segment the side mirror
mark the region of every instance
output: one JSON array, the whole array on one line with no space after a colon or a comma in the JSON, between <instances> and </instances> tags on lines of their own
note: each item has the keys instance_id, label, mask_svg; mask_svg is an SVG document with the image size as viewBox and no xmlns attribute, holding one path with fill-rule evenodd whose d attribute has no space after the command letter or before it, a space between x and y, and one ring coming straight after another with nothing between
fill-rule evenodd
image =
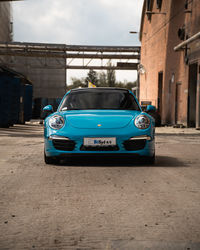
<instances>
[{"instance_id":1,"label":"side mirror","mask_svg":"<svg viewBox=\"0 0 200 250\"><path fill-rule=\"evenodd\" d=\"M44 112L53 113L53 109L52 105L48 105L44 107L43 110Z\"/></svg>"},{"instance_id":2,"label":"side mirror","mask_svg":"<svg viewBox=\"0 0 200 250\"><path fill-rule=\"evenodd\" d=\"M156 111L156 107L152 105L148 105L146 111L147 112L155 112Z\"/></svg>"}]
</instances>

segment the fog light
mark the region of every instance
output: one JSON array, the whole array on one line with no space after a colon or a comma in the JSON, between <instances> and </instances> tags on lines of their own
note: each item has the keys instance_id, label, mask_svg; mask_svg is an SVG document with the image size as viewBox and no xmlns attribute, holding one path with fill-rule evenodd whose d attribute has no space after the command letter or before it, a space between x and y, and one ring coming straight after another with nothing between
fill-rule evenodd
<instances>
[{"instance_id":1,"label":"fog light","mask_svg":"<svg viewBox=\"0 0 200 250\"><path fill-rule=\"evenodd\" d=\"M50 135L48 139L50 140L54 140L52 139L57 140L71 140L69 138L62 136L54 135Z\"/></svg>"},{"instance_id":2,"label":"fog light","mask_svg":"<svg viewBox=\"0 0 200 250\"><path fill-rule=\"evenodd\" d=\"M143 135L139 136L132 137L128 140L151 140L152 139L151 136L146 135Z\"/></svg>"}]
</instances>

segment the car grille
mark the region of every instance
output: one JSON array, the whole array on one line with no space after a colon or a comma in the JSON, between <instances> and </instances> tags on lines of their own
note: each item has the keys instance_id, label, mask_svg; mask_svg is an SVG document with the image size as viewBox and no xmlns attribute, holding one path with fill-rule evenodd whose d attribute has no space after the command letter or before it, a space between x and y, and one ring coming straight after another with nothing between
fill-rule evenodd
<instances>
[{"instance_id":1,"label":"car grille","mask_svg":"<svg viewBox=\"0 0 200 250\"><path fill-rule=\"evenodd\" d=\"M53 145L57 150L68 151L73 151L75 147L75 142L71 140L63 140L59 139L59 140L54 139L53 141Z\"/></svg>"},{"instance_id":2,"label":"car grille","mask_svg":"<svg viewBox=\"0 0 200 250\"><path fill-rule=\"evenodd\" d=\"M124 148L128 151L133 151L140 150L144 148L146 143L146 139L140 139L142 140L138 139L140 140L130 140L124 141L123 146L124 144Z\"/></svg>"},{"instance_id":3,"label":"car grille","mask_svg":"<svg viewBox=\"0 0 200 250\"><path fill-rule=\"evenodd\" d=\"M120 148L116 145L117 146L102 146L104 147L100 146L94 146L96 147L92 146L86 146L82 145L80 149L82 151L118 151L119 149Z\"/></svg>"}]
</instances>

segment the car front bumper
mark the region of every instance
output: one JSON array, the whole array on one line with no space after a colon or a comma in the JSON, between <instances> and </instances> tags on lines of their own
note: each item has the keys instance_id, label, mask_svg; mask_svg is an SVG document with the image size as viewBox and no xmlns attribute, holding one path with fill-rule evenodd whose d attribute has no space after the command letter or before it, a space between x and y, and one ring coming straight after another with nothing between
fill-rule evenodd
<instances>
[{"instance_id":1,"label":"car front bumper","mask_svg":"<svg viewBox=\"0 0 200 250\"><path fill-rule=\"evenodd\" d=\"M98 131L94 130L78 130L74 133L68 134L63 131L53 131L50 129L45 130L45 152L46 156L51 157L59 157L63 158L68 156L89 155L93 155L97 154L108 155L112 154L117 155L147 156L152 157L155 153L155 148L154 129L150 128L145 130L130 131L126 129L117 130L110 130L110 129ZM112 147L85 147L83 141L84 143L84 137L92 137L96 138L107 137L116 137L116 146ZM60 140L57 142L49 138L51 134L64 137L68 140ZM141 136L147 136L150 138L142 141L137 138ZM135 140L131 138L136 138Z\"/></svg>"}]
</instances>

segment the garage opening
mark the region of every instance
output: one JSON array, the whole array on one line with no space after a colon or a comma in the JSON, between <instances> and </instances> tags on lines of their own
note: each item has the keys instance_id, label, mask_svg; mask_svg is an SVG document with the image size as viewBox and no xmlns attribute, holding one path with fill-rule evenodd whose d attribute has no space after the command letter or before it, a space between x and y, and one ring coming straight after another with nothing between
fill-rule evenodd
<instances>
[{"instance_id":1,"label":"garage opening","mask_svg":"<svg viewBox=\"0 0 200 250\"><path fill-rule=\"evenodd\" d=\"M197 97L196 99L197 93L197 82L198 64L196 63L189 65L189 78L188 95L188 127L195 127L196 125L196 105Z\"/></svg>"},{"instance_id":2,"label":"garage opening","mask_svg":"<svg viewBox=\"0 0 200 250\"><path fill-rule=\"evenodd\" d=\"M158 112L161 117L162 120L162 101L163 85L163 72L159 72L158 75Z\"/></svg>"},{"instance_id":3,"label":"garage opening","mask_svg":"<svg viewBox=\"0 0 200 250\"><path fill-rule=\"evenodd\" d=\"M180 124L181 122L180 117L182 101L181 98L181 82L177 82L176 84L176 88L175 103L175 124Z\"/></svg>"}]
</instances>

